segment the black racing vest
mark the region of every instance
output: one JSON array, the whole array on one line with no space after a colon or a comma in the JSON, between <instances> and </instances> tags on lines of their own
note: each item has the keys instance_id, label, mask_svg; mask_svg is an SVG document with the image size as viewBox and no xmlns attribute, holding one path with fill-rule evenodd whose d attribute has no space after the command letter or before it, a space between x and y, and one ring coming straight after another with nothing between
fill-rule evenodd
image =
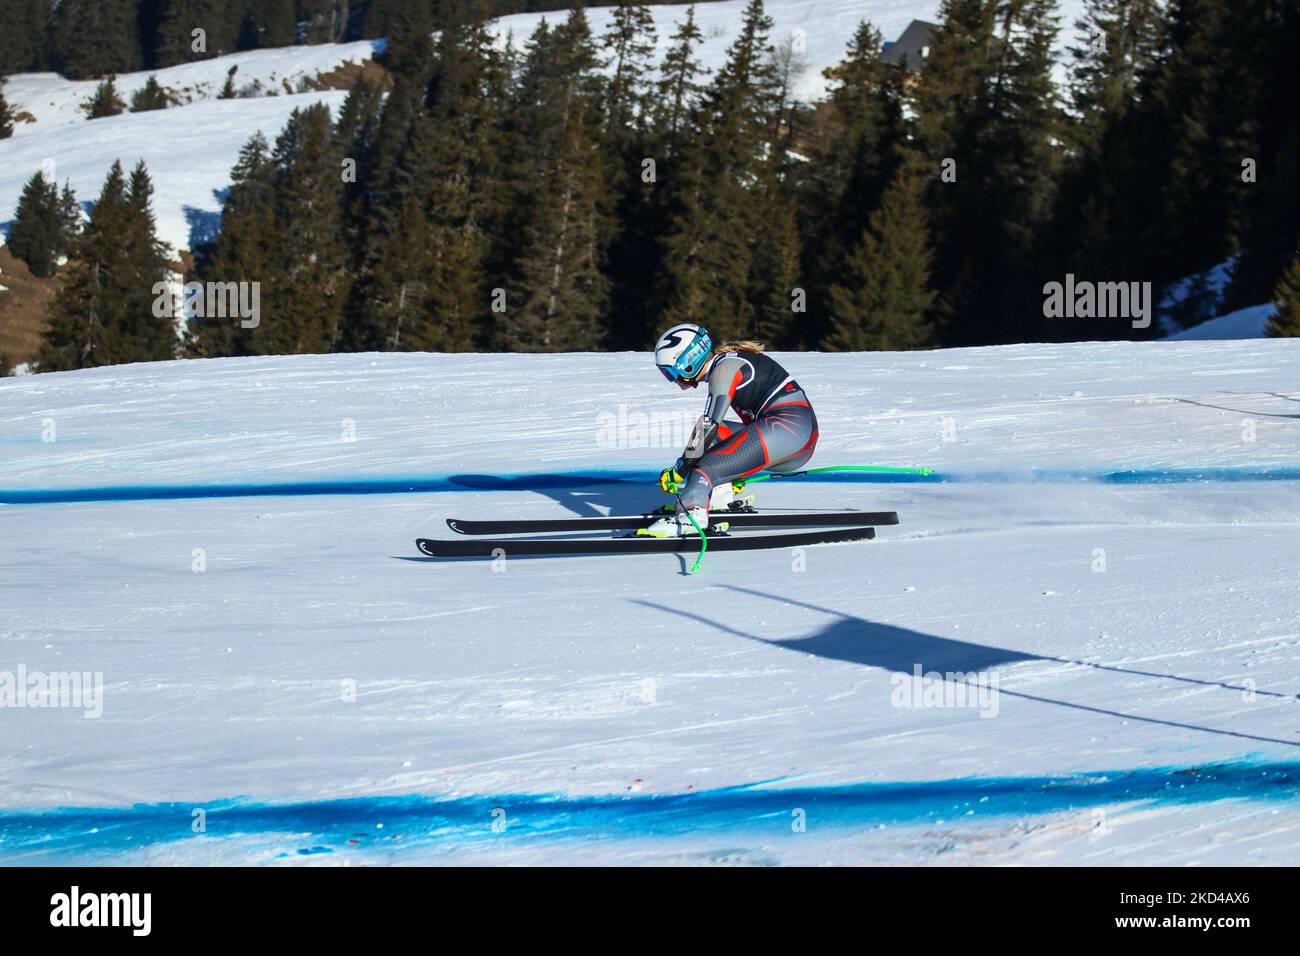
<instances>
[{"instance_id":1,"label":"black racing vest","mask_svg":"<svg viewBox=\"0 0 1300 956\"><path fill-rule=\"evenodd\" d=\"M719 358L735 357L745 363L741 370L742 378L736 388L731 405L745 421L752 421L768 406L779 402L778 395L799 391L799 386L781 365L765 353L729 352Z\"/></svg>"}]
</instances>

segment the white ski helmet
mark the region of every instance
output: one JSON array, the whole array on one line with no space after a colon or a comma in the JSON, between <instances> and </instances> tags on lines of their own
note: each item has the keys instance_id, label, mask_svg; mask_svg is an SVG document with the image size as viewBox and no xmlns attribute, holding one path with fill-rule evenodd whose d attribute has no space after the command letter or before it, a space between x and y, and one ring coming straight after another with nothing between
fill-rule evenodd
<instances>
[{"instance_id":1,"label":"white ski helmet","mask_svg":"<svg viewBox=\"0 0 1300 956\"><path fill-rule=\"evenodd\" d=\"M700 326L683 322L667 330L659 339L655 348L655 363L668 381L692 380L699 374L711 354L713 346L709 332Z\"/></svg>"}]
</instances>

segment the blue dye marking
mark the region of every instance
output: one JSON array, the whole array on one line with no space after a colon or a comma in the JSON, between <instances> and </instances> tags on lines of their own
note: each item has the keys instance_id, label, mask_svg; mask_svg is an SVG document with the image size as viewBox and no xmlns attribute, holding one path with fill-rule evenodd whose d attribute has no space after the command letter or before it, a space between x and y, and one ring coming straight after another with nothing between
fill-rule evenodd
<instances>
[{"instance_id":1,"label":"blue dye marking","mask_svg":"<svg viewBox=\"0 0 1300 956\"><path fill-rule=\"evenodd\" d=\"M1054 813L1132 802L1148 806L1197 804L1223 800L1290 801L1300 797L1300 762L1238 762L1204 766L1155 768L1046 777L962 778L920 782L869 783L815 787L774 787L758 784L707 791L658 795L576 797L529 794L480 795L446 799L409 795L297 803L270 803L240 799L209 802L136 805L128 808L67 808L0 811L0 857L20 862L25 855L48 857L113 853L175 842L233 837L293 841L300 856L351 850L397 850L414 846L447 850L469 848L494 840L602 840L686 836L699 832L759 834L774 840L790 833L791 810L801 808L819 828L868 829L874 827ZM192 808L206 807L206 834L191 834ZM505 829L493 830L493 821L504 818Z\"/></svg>"},{"instance_id":2,"label":"blue dye marking","mask_svg":"<svg viewBox=\"0 0 1300 956\"><path fill-rule=\"evenodd\" d=\"M164 485L133 485L62 488L0 489L0 503L13 505L167 500L216 498L433 493L472 491L541 491L626 483L647 485L653 482L651 470L590 470L579 473L543 473L503 475L454 474L437 476L306 480L301 481ZM1215 466L1202 468L1130 469L1109 471L1073 469L1035 469L1022 471L938 472L928 476L884 473L837 473L773 479L782 482L874 484L953 483L1092 483L1125 485L1212 482L1300 481L1300 466Z\"/></svg>"}]
</instances>

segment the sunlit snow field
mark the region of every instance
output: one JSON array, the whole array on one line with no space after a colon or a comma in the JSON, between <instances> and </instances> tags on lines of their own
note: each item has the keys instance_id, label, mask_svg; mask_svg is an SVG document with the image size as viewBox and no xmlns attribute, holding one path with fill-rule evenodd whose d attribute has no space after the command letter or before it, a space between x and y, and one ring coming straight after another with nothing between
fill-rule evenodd
<instances>
[{"instance_id":1,"label":"sunlit snow field","mask_svg":"<svg viewBox=\"0 0 1300 956\"><path fill-rule=\"evenodd\" d=\"M817 408L823 437L813 464L930 465L936 476L907 482L796 480L756 484L760 507L898 510L901 522L870 543L708 556L696 576L677 555L436 561L420 559L414 538L449 535L444 519L638 511L661 501L653 481L703 401L664 385L644 355L466 356L399 354L216 360L141 365L0 380L0 674L102 673L102 717L77 708L0 707L0 862L55 862L1072 863L1300 863L1300 613L1300 346L1290 341L1024 346L922 353L784 356ZM913 670L982 680L993 695L950 707L900 689ZM660 447L641 448L649 415L658 414Z\"/></svg>"}]
</instances>

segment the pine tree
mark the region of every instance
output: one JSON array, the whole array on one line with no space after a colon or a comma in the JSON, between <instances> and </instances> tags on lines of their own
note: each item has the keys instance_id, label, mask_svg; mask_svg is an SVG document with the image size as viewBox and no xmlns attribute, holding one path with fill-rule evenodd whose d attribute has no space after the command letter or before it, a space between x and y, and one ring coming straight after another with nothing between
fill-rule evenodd
<instances>
[{"instance_id":1,"label":"pine tree","mask_svg":"<svg viewBox=\"0 0 1300 956\"><path fill-rule=\"evenodd\" d=\"M394 9L389 9L384 22L388 29L383 62L393 78L393 86L385 100L370 161L365 173L371 193L377 196L390 181L416 119L424 107L433 72L432 14L428 3L401 0ZM368 218L379 220L385 215L381 209L367 209ZM377 15L377 7L370 7L370 15Z\"/></svg>"},{"instance_id":2,"label":"pine tree","mask_svg":"<svg viewBox=\"0 0 1300 956\"><path fill-rule=\"evenodd\" d=\"M343 229L346 243L354 258L362 255L366 212L367 187L371 181L367 173L372 167L383 106L383 90L380 84L363 77L351 89L341 109L335 129L335 137L344 158L354 161L352 181L345 180L343 184Z\"/></svg>"},{"instance_id":3,"label":"pine tree","mask_svg":"<svg viewBox=\"0 0 1300 956\"><path fill-rule=\"evenodd\" d=\"M376 192L367 229L363 270L358 280L343 341L346 348L357 350L399 350L410 348L410 328L417 322L428 291L432 235L424 199L427 183L421 172L431 165L435 131L429 118L422 114L416 118L387 181Z\"/></svg>"},{"instance_id":4,"label":"pine tree","mask_svg":"<svg viewBox=\"0 0 1300 956\"><path fill-rule=\"evenodd\" d=\"M1150 218L1144 237L1154 256L1152 267L1158 280L1172 281L1209 268L1237 253L1244 226L1246 203L1253 186L1242 181L1242 159L1256 155L1264 82L1258 67L1267 58L1262 48L1270 21L1265 12L1272 0L1172 0L1167 13L1168 46L1151 85L1152 143L1161 162L1157 214ZM1211 297L1186 301L1182 323L1191 324L1216 312L1218 303Z\"/></svg>"},{"instance_id":5,"label":"pine tree","mask_svg":"<svg viewBox=\"0 0 1300 956\"><path fill-rule=\"evenodd\" d=\"M739 36L729 50L727 59L700 106L701 134L685 149L673 181L668 222L663 240L662 300L664 322L703 321L720 340L755 335L755 308L749 297L754 247L763 224L763 208L752 185L760 175L773 143L774 119L780 111L780 85L768 36L772 23L759 0L749 0Z\"/></svg>"},{"instance_id":6,"label":"pine tree","mask_svg":"<svg viewBox=\"0 0 1300 956\"><path fill-rule=\"evenodd\" d=\"M243 146L231 174L232 183L223 204L220 229L213 248L204 250L198 264L198 278L205 283L245 283L263 280L277 253L275 232L274 171L268 142L259 131ZM201 314L190 319L186 333L186 352L195 357L212 357L256 354L252 333L237 317Z\"/></svg>"},{"instance_id":7,"label":"pine tree","mask_svg":"<svg viewBox=\"0 0 1300 956\"><path fill-rule=\"evenodd\" d=\"M12 253L26 263L32 274L41 277L49 277L55 274L59 257L67 252L69 234L64 211L55 182L47 181L39 171L29 179L20 195L11 229L9 246Z\"/></svg>"},{"instance_id":8,"label":"pine tree","mask_svg":"<svg viewBox=\"0 0 1300 956\"><path fill-rule=\"evenodd\" d=\"M24 72L44 70L48 68L47 55L47 28L53 14L53 0L0 0L0 24L4 25L0 32L0 77Z\"/></svg>"},{"instance_id":9,"label":"pine tree","mask_svg":"<svg viewBox=\"0 0 1300 956\"><path fill-rule=\"evenodd\" d=\"M367 5L361 29L361 35L365 38L390 38L403 30L403 22L429 19L432 33L432 18L433 4L428 0L371 0Z\"/></svg>"},{"instance_id":10,"label":"pine tree","mask_svg":"<svg viewBox=\"0 0 1300 956\"><path fill-rule=\"evenodd\" d=\"M799 111L792 98L793 87L801 62L790 40L776 48L772 55L775 89L768 120L766 155L750 190L758 225L754 232L747 297L754 311L753 326L755 336L772 348L795 347L808 331L799 321L806 311L806 283L801 277L801 243L796 221L797 191L794 174L795 163L790 156L790 146L800 122Z\"/></svg>"},{"instance_id":11,"label":"pine tree","mask_svg":"<svg viewBox=\"0 0 1300 956\"><path fill-rule=\"evenodd\" d=\"M645 80L656 44L656 32L649 8L636 0L618 0L607 31L601 38L602 47L608 52L610 73L606 89L604 112L607 129L613 131L629 131L644 122L649 109L650 89Z\"/></svg>"},{"instance_id":12,"label":"pine tree","mask_svg":"<svg viewBox=\"0 0 1300 956\"><path fill-rule=\"evenodd\" d=\"M1293 337L1300 336L1300 255L1297 256L1280 279L1272 296L1276 309L1267 326L1266 334L1271 337Z\"/></svg>"},{"instance_id":13,"label":"pine tree","mask_svg":"<svg viewBox=\"0 0 1300 956\"><path fill-rule=\"evenodd\" d=\"M257 33L256 46L260 48L270 48L290 46L297 42L297 20L294 0L259 0L256 6L250 9L250 13L256 17Z\"/></svg>"},{"instance_id":14,"label":"pine tree","mask_svg":"<svg viewBox=\"0 0 1300 956\"><path fill-rule=\"evenodd\" d=\"M0 79L0 139L8 138L12 135L13 129L14 114L4 95L3 88L3 81Z\"/></svg>"},{"instance_id":15,"label":"pine tree","mask_svg":"<svg viewBox=\"0 0 1300 956\"><path fill-rule=\"evenodd\" d=\"M511 292L515 300L501 320L500 343L509 350L528 351L591 350L600 345L601 323L608 301L608 284L604 271L610 197L602 184L599 141L601 92L596 73L597 56L585 14L579 7L550 35L533 44L520 87L534 108L528 112L527 140L534 144L529 169L517 187L528 192Z\"/></svg>"},{"instance_id":16,"label":"pine tree","mask_svg":"<svg viewBox=\"0 0 1300 956\"><path fill-rule=\"evenodd\" d=\"M696 78L706 73L693 53L703 40L703 35L695 21L695 8L693 4L688 7L686 19L680 23L671 38L671 45L664 58L654 100L656 105L655 122L656 138L665 161L678 152L679 140L689 127L692 107L704 89Z\"/></svg>"},{"instance_id":17,"label":"pine tree","mask_svg":"<svg viewBox=\"0 0 1300 956\"><path fill-rule=\"evenodd\" d=\"M151 290L140 290L134 283L125 249L124 221L128 212L126 183L120 163L113 163L84 232L76 244L76 256L67 278L50 307L49 324L36 360L36 369L43 372L93 367L134 360L127 333L137 309L150 310Z\"/></svg>"},{"instance_id":18,"label":"pine tree","mask_svg":"<svg viewBox=\"0 0 1300 956\"><path fill-rule=\"evenodd\" d=\"M159 110L169 108L174 102L172 97L157 81L156 77L151 75L144 86L132 94L130 112L139 112Z\"/></svg>"},{"instance_id":19,"label":"pine tree","mask_svg":"<svg viewBox=\"0 0 1300 956\"><path fill-rule=\"evenodd\" d=\"M842 277L848 255L860 241L868 217L877 207L896 170L907 131L902 108L904 72L881 60L882 37L870 24L862 22L851 41L846 59L823 73L831 84L826 102L817 113L818 125L809 133L806 149L808 156L799 184L805 270L809 278L810 320L807 335L813 341L826 336L831 286Z\"/></svg>"},{"instance_id":20,"label":"pine tree","mask_svg":"<svg viewBox=\"0 0 1300 956\"><path fill-rule=\"evenodd\" d=\"M1057 263L1043 260L1041 239L1046 232L1055 201L1059 163L1055 143L1061 133L1061 118L1051 78L1056 21L1052 0L944 0L942 25L932 37L931 52L912 97L924 168L930 176L929 204L936 243L935 276L947 338L952 344L1027 341L1043 333L1041 276ZM955 181L943 182L941 173L955 170Z\"/></svg>"},{"instance_id":21,"label":"pine tree","mask_svg":"<svg viewBox=\"0 0 1300 956\"><path fill-rule=\"evenodd\" d=\"M138 0L138 18L143 68L151 70L159 67L159 49L168 6L171 0Z\"/></svg>"},{"instance_id":22,"label":"pine tree","mask_svg":"<svg viewBox=\"0 0 1300 956\"><path fill-rule=\"evenodd\" d=\"M431 99L442 114L450 117L461 90L457 41L464 37L458 26L440 36L439 55L436 59L430 37L432 18L427 4L404 4L370 8L370 17L384 13L392 30L386 54L387 65L394 75L394 86L377 118L355 116L359 103L348 116L346 135L363 136L368 144L363 183L347 192L349 238L362 263L352 293L339 347L357 350L393 350L418 348L429 338L418 330L426 318L431 276L436 256L429 198L440 126L429 113ZM468 163L479 157L460 157Z\"/></svg>"},{"instance_id":23,"label":"pine tree","mask_svg":"<svg viewBox=\"0 0 1300 956\"><path fill-rule=\"evenodd\" d=\"M648 81L657 34L648 8L632 0L621 0L601 41L608 63L609 77L604 90L602 143L605 185L612 198L611 214L603 220L611 233L598 241L606 251L604 270L609 280L609 303L604 338L611 348L642 348L653 334L652 298L657 249L654 239L658 164L665 161L656 131L654 87ZM655 163L654 177L648 177L647 158Z\"/></svg>"},{"instance_id":24,"label":"pine tree","mask_svg":"<svg viewBox=\"0 0 1300 956\"><path fill-rule=\"evenodd\" d=\"M236 51L242 17L242 5L226 3L221 0L169 0L166 13L158 32L157 51L158 66L163 67L224 55Z\"/></svg>"},{"instance_id":25,"label":"pine tree","mask_svg":"<svg viewBox=\"0 0 1300 956\"><path fill-rule=\"evenodd\" d=\"M138 27L136 3L132 0L59 0L51 25L55 69L71 78L84 78L138 70L142 64L142 45Z\"/></svg>"},{"instance_id":26,"label":"pine tree","mask_svg":"<svg viewBox=\"0 0 1300 956\"><path fill-rule=\"evenodd\" d=\"M261 300L264 316L252 336L258 354L285 354L332 351L339 341L343 308L349 291L350 277L344 266L341 227L342 199L339 158L328 106L320 104L294 111L274 146L275 227L272 233L273 254L266 266L249 278L262 282Z\"/></svg>"},{"instance_id":27,"label":"pine tree","mask_svg":"<svg viewBox=\"0 0 1300 956\"><path fill-rule=\"evenodd\" d=\"M1161 9L1157 0L1090 0L1083 17L1075 25L1085 44L1070 48L1070 117L1063 130L1068 149L1052 230L1042 243L1055 261L1067 263L1065 271L1093 281L1138 279L1150 258L1144 238L1145 224L1155 212L1150 183L1161 175L1151 164L1149 122L1142 108L1162 47ZM1050 319L1051 338L1128 338L1134 333L1128 324L1102 324L1090 319Z\"/></svg>"},{"instance_id":28,"label":"pine tree","mask_svg":"<svg viewBox=\"0 0 1300 956\"><path fill-rule=\"evenodd\" d=\"M367 16L367 33L372 23L382 24L380 31L371 35L386 37L387 43L382 58L383 65L397 77L405 76L419 79L427 83L432 64L432 33L436 25L431 0L380 0L372 4Z\"/></svg>"},{"instance_id":29,"label":"pine tree","mask_svg":"<svg viewBox=\"0 0 1300 956\"><path fill-rule=\"evenodd\" d=\"M854 351L915 349L931 344L932 329L929 318L936 296L930 285L931 257L924 199L924 180L914 164L900 168L845 264L842 280L831 287L832 330L825 344L828 349Z\"/></svg>"},{"instance_id":30,"label":"pine tree","mask_svg":"<svg viewBox=\"0 0 1300 956\"><path fill-rule=\"evenodd\" d=\"M124 284L129 290L128 300L132 306L122 330L129 361L157 361L175 358L178 346L176 316L155 316L153 306L154 290L170 278L165 245L157 237L152 205L153 185L144 163L140 161L133 169L128 182L125 207L121 223L121 246L129 279Z\"/></svg>"},{"instance_id":31,"label":"pine tree","mask_svg":"<svg viewBox=\"0 0 1300 956\"><path fill-rule=\"evenodd\" d=\"M300 0L298 7L298 18L303 27L303 41L308 44L334 43L353 38L348 32L351 15L351 4L346 0Z\"/></svg>"},{"instance_id":32,"label":"pine tree","mask_svg":"<svg viewBox=\"0 0 1300 956\"><path fill-rule=\"evenodd\" d=\"M82 110L86 113L88 120L112 116L121 114L125 110L126 104L117 93L115 77L111 76L98 85L95 92L90 99L82 103Z\"/></svg>"},{"instance_id":33,"label":"pine tree","mask_svg":"<svg viewBox=\"0 0 1300 956\"><path fill-rule=\"evenodd\" d=\"M217 98L221 100L229 100L238 97L238 91L235 85L235 77L238 69L238 65L233 65L227 72L225 80Z\"/></svg>"},{"instance_id":34,"label":"pine tree","mask_svg":"<svg viewBox=\"0 0 1300 956\"><path fill-rule=\"evenodd\" d=\"M76 199L69 182L66 182L59 199L59 211L61 220L63 242L59 250L60 256L70 255L77 236L81 233L84 218L82 210Z\"/></svg>"},{"instance_id":35,"label":"pine tree","mask_svg":"<svg viewBox=\"0 0 1300 956\"><path fill-rule=\"evenodd\" d=\"M508 312L503 323L503 345L512 350L527 351L595 350L600 344L601 326L609 288L602 270L600 171L590 140L591 132L587 115L593 104L584 99L574 104L555 155L541 179L518 270L517 290L521 303Z\"/></svg>"},{"instance_id":36,"label":"pine tree","mask_svg":"<svg viewBox=\"0 0 1300 956\"><path fill-rule=\"evenodd\" d=\"M489 279L493 248L492 233L502 214L497 202L502 186L500 112L508 79L506 63L493 47L493 41L479 8L465 11L443 10L446 19L440 38L430 108L435 130L427 173L426 207L431 234L429 282L421 316L408 340L409 346L427 350L469 350L486 343L489 330Z\"/></svg>"},{"instance_id":37,"label":"pine tree","mask_svg":"<svg viewBox=\"0 0 1300 956\"><path fill-rule=\"evenodd\" d=\"M1075 22L1076 32L1085 39L1084 45L1070 47L1069 92L1074 121L1068 129L1072 144L1079 150L1097 150L1107 129L1121 119L1139 102L1144 84L1148 81L1160 53L1162 37L1160 0L1088 0L1083 17Z\"/></svg>"},{"instance_id":38,"label":"pine tree","mask_svg":"<svg viewBox=\"0 0 1300 956\"><path fill-rule=\"evenodd\" d=\"M1265 50L1255 64L1260 75L1269 78L1260 101L1258 142L1253 157L1257 162L1258 182L1248 186L1247 214L1240 241L1243 249L1233 273L1232 283L1222 310L1227 312L1266 300L1278 275L1287 268L1294 253L1295 224L1300 221L1300 111L1295 108L1295 90L1300 87L1300 4L1283 0L1275 0L1261 25Z\"/></svg>"},{"instance_id":39,"label":"pine tree","mask_svg":"<svg viewBox=\"0 0 1300 956\"><path fill-rule=\"evenodd\" d=\"M804 290L801 278L801 245L796 219L796 204L783 175L771 174L760 198L764 213L764 228L757 231L750 271L748 296L754 309L753 336L771 348L798 347L803 330L798 321L804 313L795 311L795 290Z\"/></svg>"}]
</instances>

